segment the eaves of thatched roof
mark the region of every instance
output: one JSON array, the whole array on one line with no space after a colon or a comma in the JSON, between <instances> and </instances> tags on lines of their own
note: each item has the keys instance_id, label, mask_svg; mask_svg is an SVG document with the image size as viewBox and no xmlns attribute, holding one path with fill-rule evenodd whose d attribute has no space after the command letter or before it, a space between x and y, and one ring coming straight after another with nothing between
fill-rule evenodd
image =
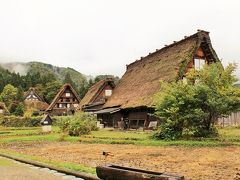
<instances>
[{"instance_id":1,"label":"eaves of thatched roof","mask_svg":"<svg viewBox=\"0 0 240 180\"><path fill-rule=\"evenodd\" d=\"M45 111L49 106L49 104L45 102L39 101L24 101L25 108L28 109L35 109L41 111Z\"/></svg>"},{"instance_id":2,"label":"eaves of thatched roof","mask_svg":"<svg viewBox=\"0 0 240 180\"><path fill-rule=\"evenodd\" d=\"M153 98L156 93L160 90L160 80L167 81L175 81L179 79L183 76L188 64L193 58L197 51L200 46L203 50L206 57L210 62L215 62L219 60L211 44L209 33L205 31L199 30L198 32L177 42L174 43L146 56L128 65L125 73L114 90L113 94L103 107L105 108L114 107L118 106L122 108L150 107L154 106L153 102Z\"/></svg>"}]
</instances>

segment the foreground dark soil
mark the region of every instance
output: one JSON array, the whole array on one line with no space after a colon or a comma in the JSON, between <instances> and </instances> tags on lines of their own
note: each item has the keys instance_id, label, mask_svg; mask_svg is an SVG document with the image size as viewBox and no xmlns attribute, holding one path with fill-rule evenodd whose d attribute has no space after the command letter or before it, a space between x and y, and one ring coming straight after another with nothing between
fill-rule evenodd
<instances>
[{"instance_id":1,"label":"foreground dark soil","mask_svg":"<svg viewBox=\"0 0 240 180\"><path fill-rule=\"evenodd\" d=\"M93 167L110 163L152 170L160 172L166 172L184 175L186 179L240 179L240 147L235 146L223 147L161 147L147 146L125 145L90 144L86 144L65 142L28 142L23 143L18 143L2 144L0 148L2 148L20 153L41 157L45 159L63 162L70 162L82 164ZM104 150L110 152L115 156L109 156L106 158L101 155Z\"/></svg>"}]
</instances>

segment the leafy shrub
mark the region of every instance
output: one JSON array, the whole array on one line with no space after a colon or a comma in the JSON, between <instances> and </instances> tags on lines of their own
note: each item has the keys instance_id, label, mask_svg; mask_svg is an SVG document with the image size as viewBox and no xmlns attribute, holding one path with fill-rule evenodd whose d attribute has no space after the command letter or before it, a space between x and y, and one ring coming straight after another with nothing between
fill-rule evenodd
<instances>
[{"instance_id":1,"label":"leafy shrub","mask_svg":"<svg viewBox=\"0 0 240 180\"><path fill-rule=\"evenodd\" d=\"M227 116L232 112L237 111L240 107L240 90L234 87L233 85L236 80L232 74L235 70L235 66L231 65L223 69L221 64L212 64L205 67L199 71L190 71L187 75L187 84L181 81L168 83L163 81L161 84L161 90L157 93L155 98L156 110L156 114L162 121L160 128L155 134L154 137L160 139L173 139L195 137L203 137L216 136L217 134L214 124L219 117Z\"/></svg>"},{"instance_id":2,"label":"leafy shrub","mask_svg":"<svg viewBox=\"0 0 240 180\"><path fill-rule=\"evenodd\" d=\"M96 117L87 113L79 112L81 113L77 113L73 116L67 116L59 117L57 121L57 123L59 126L62 132L66 132L71 136L78 136L88 134L93 130L97 130L96 119Z\"/></svg>"}]
</instances>

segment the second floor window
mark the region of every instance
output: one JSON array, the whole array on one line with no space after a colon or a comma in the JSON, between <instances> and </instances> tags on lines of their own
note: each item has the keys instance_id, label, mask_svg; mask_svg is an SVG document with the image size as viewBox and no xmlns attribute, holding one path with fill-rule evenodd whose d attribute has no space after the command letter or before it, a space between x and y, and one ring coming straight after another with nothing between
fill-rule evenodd
<instances>
[{"instance_id":1,"label":"second floor window","mask_svg":"<svg viewBox=\"0 0 240 180\"><path fill-rule=\"evenodd\" d=\"M112 90L105 90L105 96L109 97L110 96L112 95Z\"/></svg>"},{"instance_id":2,"label":"second floor window","mask_svg":"<svg viewBox=\"0 0 240 180\"><path fill-rule=\"evenodd\" d=\"M206 60L205 62L205 59L201 58L194 58L194 66L195 70L199 70L202 69L205 64Z\"/></svg>"}]
</instances>

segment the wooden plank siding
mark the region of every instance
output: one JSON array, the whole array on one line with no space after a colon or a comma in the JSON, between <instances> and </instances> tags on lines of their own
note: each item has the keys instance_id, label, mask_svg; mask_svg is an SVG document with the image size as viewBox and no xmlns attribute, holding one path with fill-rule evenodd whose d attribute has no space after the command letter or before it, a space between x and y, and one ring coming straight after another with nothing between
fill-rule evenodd
<instances>
[{"instance_id":1,"label":"wooden plank siding","mask_svg":"<svg viewBox=\"0 0 240 180\"><path fill-rule=\"evenodd\" d=\"M219 125L223 127L230 126L239 126L240 124L240 112L235 112L237 113L233 113L229 116L225 118L219 118L217 122L217 125Z\"/></svg>"}]
</instances>

